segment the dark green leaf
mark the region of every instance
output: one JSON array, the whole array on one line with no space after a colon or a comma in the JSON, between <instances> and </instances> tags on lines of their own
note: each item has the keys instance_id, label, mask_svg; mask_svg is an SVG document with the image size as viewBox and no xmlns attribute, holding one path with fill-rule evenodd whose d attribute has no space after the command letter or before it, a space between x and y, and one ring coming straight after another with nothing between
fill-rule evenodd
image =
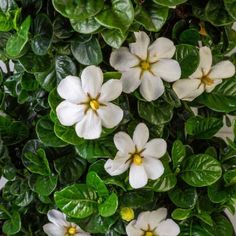
<instances>
[{"instance_id":1,"label":"dark green leaf","mask_svg":"<svg viewBox=\"0 0 236 236\"><path fill-rule=\"evenodd\" d=\"M194 136L197 138L204 139L208 139L212 137L213 135L217 133L223 125L223 123L222 119L211 117L206 118L198 116L196 116L188 119L185 124L185 129L187 134Z\"/></svg>"},{"instance_id":2,"label":"dark green leaf","mask_svg":"<svg viewBox=\"0 0 236 236\"><path fill-rule=\"evenodd\" d=\"M186 78L194 72L197 68L199 64L199 53L197 48L191 45L187 45L181 44L183 45L178 45L176 46L175 59L179 62L181 69L181 76L182 78Z\"/></svg>"},{"instance_id":3,"label":"dark green leaf","mask_svg":"<svg viewBox=\"0 0 236 236\"><path fill-rule=\"evenodd\" d=\"M214 183L221 177L222 171L220 163L214 158L206 154L200 154L196 155L193 155L189 157L184 159L181 174L182 179L188 184L195 187L199 187L208 186Z\"/></svg>"},{"instance_id":4,"label":"dark green leaf","mask_svg":"<svg viewBox=\"0 0 236 236\"><path fill-rule=\"evenodd\" d=\"M228 171L224 173L223 177L227 185L228 186L234 184L236 184L236 169L232 169L234 170L226 170Z\"/></svg>"},{"instance_id":5,"label":"dark green leaf","mask_svg":"<svg viewBox=\"0 0 236 236\"><path fill-rule=\"evenodd\" d=\"M227 11L231 16L231 17L235 18L233 19L236 20L236 1L234 0L224 0L224 5Z\"/></svg>"},{"instance_id":6,"label":"dark green leaf","mask_svg":"<svg viewBox=\"0 0 236 236\"><path fill-rule=\"evenodd\" d=\"M14 211L13 214L12 214L10 219L9 219L4 223L2 228L3 232L9 235L14 235L20 231L21 227L21 219L20 214L16 211Z\"/></svg>"},{"instance_id":7,"label":"dark green leaf","mask_svg":"<svg viewBox=\"0 0 236 236\"><path fill-rule=\"evenodd\" d=\"M183 160L186 154L186 149L182 142L180 140L176 140L173 144L171 154L172 159L173 163L173 168L176 168Z\"/></svg>"},{"instance_id":8,"label":"dark green leaf","mask_svg":"<svg viewBox=\"0 0 236 236\"><path fill-rule=\"evenodd\" d=\"M99 214L104 217L108 217L114 214L115 214L116 211L118 207L118 198L116 194L114 193L112 193L104 202L98 205Z\"/></svg>"},{"instance_id":9,"label":"dark green leaf","mask_svg":"<svg viewBox=\"0 0 236 236\"><path fill-rule=\"evenodd\" d=\"M100 28L100 24L92 17L91 18L83 19L85 20L70 19L70 22L74 30L80 33L87 34L93 33L99 29Z\"/></svg>"},{"instance_id":10,"label":"dark green leaf","mask_svg":"<svg viewBox=\"0 0 236 236\"><path fill-rule=\"evenodd\" d=\"M84 218L88 216L89 216L95 212L97 205L97 195L95 191L94 191L89 187L83 184L75 184L62 189L61 191L55 192L55 201L57 206L66 214L71 217L78 218Z\"/></svg>"}]
</instances>

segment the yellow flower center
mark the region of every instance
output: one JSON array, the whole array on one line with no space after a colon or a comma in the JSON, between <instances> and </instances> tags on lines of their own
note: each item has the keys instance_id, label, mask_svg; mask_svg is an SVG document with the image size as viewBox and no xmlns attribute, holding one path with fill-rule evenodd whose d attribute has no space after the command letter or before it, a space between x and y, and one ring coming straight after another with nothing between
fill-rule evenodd
<instances>
[{"instance_id":1,"label":"yellow flower center","mask_svg":"<svg viewBox=\"0 0 236 236\"><path fill-rule=\"evenodd\" d=\"M150 65L148 61L142 61L140 65L141 69L144 70L149 70L150 69Z\"/></svg>"},{"instance_id":2,"label":"yellow flower center","mask_svg":"<svg viewBox=\"0 0 236 236\"><path fill-rule=\"evenodd\" d=\"M134 153L132 157L133 159L133 163L137 165L141 165L143 161L141 156L139 154L135 153L135 155Z\"/></svg>"},{"instance_id":3,"label":"yellow flower center","mask_svg":"<svg viewBox=\"0 0 236 236\"><path fill-rule=\"evenodd\" d=\"M90 100L89 104L91 108L95 111L98 109L99 109L100 104L99 104L97 100L93 99L94 100Z\"/></svg>"},{"instance_id":4,"label":"yellow flower center","mask_svg":"<svg viewBox=\"0 0 236 236\"><path fill-rule=\"evenodd\" d=\"M69 227L67 231L70 236L72 236L76 234L77 232L76 233L76 228L74 227Z\"/></svg>"},{"instance_id":5,"label":"yellow flower center","mask_svg":"<svg viewBox=\"0 0 236 236\"><path fill-rule=\"evenodd\" d=\"M215 82L207 76L203 76L201 79L201 81L204 85L208 85L208 86L213 84Z\"/></svg>"},{"instance_id":6,"label":"yellow flower center","mask_svg":"<svg viewBox=\"0 0 236 236\"><path fill-rule=\"evenodd\" d=\"M151 231L146 231L145 234L145 236L154 236L153 232Z\"/></svg>"},{"instance_id":7,"label":"yellow flower center","mask_svg":"<svg viewBox=\"0 0 236 236\"><path fill-rule=\"evenodd\" d=\"M123 207L120 212L121 218L126 221L130 221L134 219L134 212L132 208L127 207Z\"/></svg>"}]
</instances>

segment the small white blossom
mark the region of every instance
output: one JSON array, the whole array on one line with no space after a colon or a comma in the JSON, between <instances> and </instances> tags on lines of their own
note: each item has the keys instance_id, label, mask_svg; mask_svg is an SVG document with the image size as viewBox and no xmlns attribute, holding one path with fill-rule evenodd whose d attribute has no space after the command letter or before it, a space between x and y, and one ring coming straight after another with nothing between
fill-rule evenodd
<instances>
[{"instance_id":1,"label":"small white blossom","mask_svg":"<svg viewBox=\"0 0 236 236\"><path fill-rule=\"evenodd\" d=\"M57 116L61 124L65 126L71 126L75 125L75 129L78 136L85 139L95 139L100 137L102 131L102 127L111 128L117 126L123 117L123 112L120 107L110 102L119 97L122 91L122 84L120 80L112 79L103 84L103 74L100 68L95 66L87 66L82 72L81 79L75 76L68 76L60 82L57 88L57 91L61 98L66 99L57 106L56 110Z\"/></svg>"},{"instance_id":2,"label":"small white blossom","mask_svg":"<svg viewBox=\"0 0 236 236\"><path fill-rule=\"evenodd\" d=\"M50 210L47 215L48 216L48 220L52 223L48 223L43 226L43 229L45 233L49 236L90 236L90 234L84 231L77 225L75 223L69 222L66 219L66 215L59 211L52 209L54 210Z\"/></svg>"},{"instance_id":3,"label":"small white blossom","mask_svg":"<svg viewBox=\"0 0 236 236\"><path fill-rule=\"evenodd\" d=\"M126 93L131 93L137 89L140 85L140 92L144 98L148 101L156 100L158 98L164 93L164 85L162 79L168 82L172 82L178 80L181 74L181 70L179 65L177 61L171 59L175 52L175 47L172 41L166 38L162 37L158 38L150 45L150 39L146 33L141 31L142 32L135 32L136 42L129 44L129 49L125 47L121 47L121 48L112 52L110 58L110 62L111 66L122 73L121 80L123 84L123 91Z\"/></svg>"},{"instance_id":4,"label":"small white blossom","mask_svg":"<svg viewBox=\"0 0 236 236\"><path fill-rule=\"evenodd\" d=\"M8 181L6 178L2 176L0 179L0 190L4 188L4 187Z\"/></svg>"},{"instance_id":5,"label":"small white blossom","mask_svg":"<svg viewBox=\"0 0 236 236\"><path fill-rule=\"evenodd\" d=\"M133 136L133 140L126 132L121 132L117 133L114 137L114 141L115 145L118 150L114 160L109 159L105 164L105 170L112 176L119 175L126 171L130 167L129 176L129 181L130 185L134 188L139 188L144 187L147 183L149 178L150 179L154 180L159 178L164 172L164 168L162 163L159 159L166 153L167 145L165 140L156 138L151 140L148 143L149 135L149 131L147 127L144 123L140 123L135 129Z\"/></svg>"},{"instance_id":6,"label":"small white blossom","mask_svg":"<svg viewBox=\"0 0 236 236\"><path fill-rule=\"evenodd\" d=\"M137 219L130 222L126 227L126 232L128 236L157 236L155 235L162 236L176 236L180 233L180 229L178 225L171 219L166 219L167 215L167 209L165 208L160 208L154 211L148 211L140 213Z\"/></svg>"},{"instance_id":7,"label":"small white blossom","mask_svg":"<svg viewBox=\"0 0 236 236\"><path fill-rule=\"evenodd\" d=\"M222 61L213 66L212 65L212 54L210 48L206 47L201 47L199 51L200 55L200 60L199 65L196 71L191 75L190 75L188 79L181 79L177 81L173 84L173 88L178 97L183 100L188 101L192 101L201 94L205 91L209 93L219 84L221 83L223 79L232 77L235 73L235 66L228 60Z\"/></svg>"}]
</instances>

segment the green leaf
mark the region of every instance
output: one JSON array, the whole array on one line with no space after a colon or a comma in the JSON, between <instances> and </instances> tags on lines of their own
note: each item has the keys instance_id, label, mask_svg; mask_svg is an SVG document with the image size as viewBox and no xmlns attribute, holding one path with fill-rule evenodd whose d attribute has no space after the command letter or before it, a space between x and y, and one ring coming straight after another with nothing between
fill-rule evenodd
<instances>
[{"instance_id":1,"label":"green leaf","mask_svg":"<svg viewBox=\"0 0 236 236\"><path fill-rule=\"evenodd\" d=\"M216 203L223 203L227 201L230 196L230 195L227 188L225 188L225 183L221 180L220 180L215 183L209 186L208 187L208 196L211 201L211 202Z\"/></svg>"},{"instance_id":2,"label":"green leaf","mask_svg":"<svg viewBox=\"0 0 236 236\"><path fill-rule=\"evenodd\" d=\"M227 11L231 16L232 17L233 17L235 21L236 19L236 1L232 0L224 0L224 5Z\"/></svg>"},{"instance_id":3,"label":"green leaf","mask_svg":"<svg viewBox=\"0 0 236 236\"><path fill-rule=\"evenodd\" d=\"M197 48L191 45L190 45L181 44L176 46L175 59L179 62L181 69L181 78L186 78L194 72L195 72L199 64L199 53Z\"/></svg>"},{"instance_id":4,"label":"green leaf","mask_svg":"<svg viewBox=\"0 0 236 236\"><path fill-rule=\"evenodd\" d=\"M136 15L135 20L143 26L146 30L155 32L159 31L166 21L168 16L169 9L168 7L164 7L153 3L150 3L145 6L146 7L142 6L138 11L138 14Z\"/></svg>"},{"instance_id":5,"label":"green leaf","mask_svg":"<svg viewBox=\"0 0 236 236\"><path fill-rule=\"evenodd\" d=\"M10 31L13 27L13 23L11 17L9 15L5 15L1 10L0 12L0 31L5 32Z\"/></svg>"},{"instance_id":6,"label":"green leaf","mask_svg":"<svg viewBox=\"0 0 236 236\"><path fill-rule=\"evenodd\" d=\"M1 0L0 3L0 7L3 12L6 13L16 9L17 7L17 5L15 1L13 0Z\"/></svg>"},{"instance_id":7,"label":"green leaf","mask_svg":"<svg viewBox=\"0 0 236 236\"><path fill-rule=\"evenodd\" d=\"M221 177L222 171L220 163L214 158L212 156L205 154L197 154L184 159L181 172L181 176L184 181L188 184L195 187L199 187L208 186L214 183Z\"/></svg>"},{"instance_id":8,"label":"green leaf","mask_svg":"<svg viewBox=\"0 0 236 236\"><path fill-rule=\"evenodd\" d=\"M172 7L183 3L187 1L188 0L152 0L157 4L159 4L165 6Z\"/></svg>"},{"instance_id":9,"label":"green leaf","mask_svg":"<svg viewBox=\"0 0 236 236\"><path fill-rule=\"evenodd\" d=\"M119 29L123 34L127 31L129 27L132 23L134 19L134 11L132 2L129 0L111 0L111 6L107 7L97 15L96 14L95 18L99 24L109 29Z\"/></svg>"},{"instance_id":10,"label":"green leaf","mask_svg":"<svg viewBox=\"0 0 236 236\"><path fill-rule=\"evenodd\" d=\"M37 79L36 81L34 75L28 73L24 73L22 77L20 79L20 83L23 89L30 92L32 91L36 91L38 89L39 85L37 81Z\"/></svg>"},{"instance_id":11,"label":"green leaf","mask_svg":"<svg viewBox=\"0 0 236 236\"><path fill-rule=\"evenodd\" d=\"M204 211L200 211L202 212L195 214L196 217L205 223L211 226L213 226L213 221L211 217L207 212Z\"/></svg>"},{"instance_id":12,"label":"green leaf","mask_svg":"<svg viewBox=\"0 0 236 236\"><path fill-rule=\"evenodd\" d=\"M29 15L23 22L20 27L18 32L10 37L7 42L6 49L7 54L11 57L16 58L20 55L23 49L28 41L28 35L31 23L31 18Z\"/></svg>"},{"instance_id":13,"label":"green leaf","mask_svg":"<svg viewBox=\"0 0 236 236\"><path fill-rule=\"evenodd\" d=\"M44 116L40 119L38 121L36 125L36 131L37 135L41 142L45 144L45 146L58 147L62 147L67 145L68 144L64 142L55 135L54 130L54 124L50 119L49 115L45 115L47 116Z\"/></svg>"},{"instance_id":14,"label":"green leaf","mask_svg":"<svg viewBox=\"0 0 236 236\"><path fill-rule=\"evenodd\" d=\"M43 55L47 54L47 52L50 46L52 40L53 34L53 27L51 21L47 15L42 13L38 15L37 15L35 19L34 20L34 36L31 42L31 46L34 53L38 55Z\"/></svg>"},{"instance_id":15,"label":"green leaf","mask_svg":"<svg viewBox=\"0 0 236 236\"><path fill-rule=\"evenodd\" d=\"M64 16L71 19L78 19L83 20L90 17L95 15L100 11L103 9L104 4L104 0L88 0L90 1L84 0L66 0L68 1L60 0L53 0L52 2L55 9Z\"/></svg>"},{"instance_id":16,"label":"green leaf","mask_svg":"<svg viewBox=\"0 0 236 236\"><path fill-rule=\"evenodd\" d=\"M230 185L236 184L236 169L231 169L233 170L228 170L224 173L223 177L228 187Z\"/></svg>"},{"instance_id":17,"label":"green leaf","mask_svg":"<svg viewBox=\"0 0 236 236\"><path fill-rule=\"evenodd\" d=\"M157 125L164 124L168 122L172 119L173 113L173 106L167 103L163 102L155 101L157 102L148 102L138 101L138 112L140 116L140 117L149 122L152 124Z\"/></svg>"},{"instance_id":18,"label":"green leaf","mask_svg":"<svg viewBox=\"0 0 236 236\"><path fill-rule=\"evenodd\" d=\"M100 28L100 24L93 18L95 17L93 17L82 20L72 19L70 19L70 21L71 25L75 31L81 33L85 34L89 34L93 33L99 29Z\"/></svg>"},{"instance_id":19,"label":"green leaf","mask_svg":"<svg viewBox=\"0 0 236 236\"><path fill-rule=\"evenodd\" d=\"M171 200L177 207L184 208L193 208L195 205L197 201L197 192L195 188L191 187L182 186L178 185L180 186L176 186L173 190L172 188L168 193L168 195Z\"/></svg>"},{"instance_id":20,"label":"green leaf","mask_svg":"<svg viewBox=\"0 0 236 236\"><path fill-rule=\"evenodd\" d=\"M182 209L178 208L176 209L171 213L171 217L175 220L184 220L188 219L191 215L192 213L192 209Z\"/></svg>"},{"instance_id":21,"label":"green leaf","mask_svg":"<svg viewBox=\"0 0 236 236\"><path fill-rule=\"evenodd\" d=\"M195 138L204 139L210 139L213 135L217 133L218 130L223 126L223 122L222 119L220 119L212 117L208 117L206 118L198 116L197 116L189 118L186 122L185 125L185 127L186 133L190 135L195 136Z\"/></svg>"},{"instance_id":22,"label":"green leaf","mask_svg":"<svg viewBox=\"0 0 236 236\"><path fill-rule=\"evenodd\" d=\"M173 144L171 154L172 159L173 163L173 168L176 168L183 160L186 155L186 149L182 142L180 140L176 140Z\"/></svg>"},{"instance_id":23,"label":"green leaf","mask_svg":"<svg viewBox=\"0 0 236 236\"><path fill-rule=\"evenodd\" d=\"M117 195L113 192L104 202L98 205L99 214L104 217L108 217L114 214L115 214L116 211L118 207L118 199Z\"/></svg>"},{"instance_id":24,"label":"green leaf","mask_svg":"<svg viewBox=\"0 0 236 236\"><path fill-rule=\"evenodd\" d=\"M29 132L28 128L23 122L19 121L14 121L8 117L4 116L0 116L0 131L1 137L5 145L11 145L16 144L22 141L28 137Z\"/></svg>"},{"instance_id":25,"label":"green leaf","mask_svg":"<svg viewBox=\"0 0 236 236\"><path fill-rule=\"evenodd\" d=\"M24 68L28 73L32 73L43 72L48 70L49 67L50 69L51 63L51 58L47 55L42 56L36 55L32 52L29 52L23 56L19 58L19 61Z\"/></svg>"},{"instance_id":26,"label":"green leaf","mask_svg":"<svg viewBox=\"0 0 236 236\"><path fill-rule=\"evenodd\" d=\"M206 6L205 11L206 16L209 22L217 26L222 26L227 25L235 21L229 14L227 10L225 8L223 0L209 0Z\"/></svg>"},{"instance_id":27,"label":"green leaf","mask_svg":"<svg viewBox=\"0 0 236 236\"><path fill-rule=\"evenodd\" d=\"M193 28L189 28L191 29L187 29L180 33L179 39L182 44L188 44L196 46L198 45L199 40L201 40L200 34L199 34L198 30L197 30Z\"/></svg>"},{"instance_id":28,"label":"green leaf","mask_svg":"<svg viewBox=\"0 0 236 236\"><path fill-rule=\"evenodd\" d=\"M71 217L78 218L84 218L89 216L95 212L97 205L97 196L96 192L89 187L83 184L75 184L62 189L61 191L55 192L55 201L57 206L67 215Z\"/></svg>"},{"instance_id":29,"label":"green leaf","mask_svg":"<svg viewBox=\"0 0 236 236\"><path fill-rule=\"evenodd\" d=\"M38 175L36 176L32 175L30 181L30 185L33 191L37 192L39 195L44 196L49 196L55 189L57 185L58 176L56 175L46 176L42 176Z\"/></svg>"},{"instance_id":30,"label":"green leaf","mask_svg":"<svg viewBox=\"0 0 236 236\"><path fill-rule=\"evenodd\" d=\"M15 210L11 216L11 218L4 222L2 229L5 234L10 235L14 235L20 231L21 227L21 219L20 214L16 211Z\"/></svg>"},{"instance_id":31,"label":"green leaf","mask_svg":"<svg viewBox=\"0 0 236 236\"><path fill-rule=\"evenodd\" d=\"M58 159L54 161L54 165L57 172L59 176L59 179L60 183L64 184L73 183L79 180L79 179L83 174L85 170L86 166L86 164L85 160L79 157L78 155L74 154L70 154L59 158Z\"/></svg>"},{"instance_id":32,"label":"green leaf","mask_svg":"<svg viewBox=\"0 0 236 236\"><path fill-rule=\"evenodd\" d=\"M91 39L86 41L82 41L76 40L72 42L71 46L71 50L73 55L78 62L84 65L97 65L102 62L103 59L102 54L101 48L97 38L93 37L91 37Z\"/></svg>"},{"instance_id":33,"label":"green leaf","mask_svg":"<svg viewBox=\"0 0 236 236\"><path fill-rule=\"evenodd\" d=\"M233 235L233 228L232 224L225 216L221 215L217 215L213 217L214 224L215 230L216 233L220 236L229 236Z\"/></svg>"},{"instance_id":34,"label":"green leaf","mask_svg":"<svg viewBox=\"0 0 236 236\"><path fill-rule=\"evenodd\" d=\"M118 30L103 30L101 33L102 36L105 42L110 46L117 49L121 47L121 46L125 40L127 36L127 33L122 33Z\"/></svg>"},{"instance_id":35,"label":"green leaf","mask_svg":"<svg viewBox=\"0 0 236 236\"><path fill-rule=\"evenodd\" d=\"M26 168L33 173L34 173L46 176L51 174L51 172L47 158L45 152L42 148L42 144L37 141L39 140L29 140L25 145L22 151L22 161Z\"/></svg>"},{"instance_id":36,"label":"green leaf","mask_svg":"<svg viewBox=\"0 0 236 236\"><path fill-rule=\"evenodd\" d=\"M109 192L106 186L103 181L98 175L96 172L92 171L88 173L86 177L86 183L89 187L93 188L93 190L97 192L99 197L104 197L109 195Z\"/></svg>"},{"instance_id":37,"label":"green leaf","mask_svg":"<svg viewBox=\"0 0 236 236\"><path fill-rule=\"evenodd\" d=\"M233 111L236 110L236 86L234 86L236 82L236 77L232 78L234 79L229 79L225 80L219 85L210 93L206 93L202 94L199 98L199 101L209 108L215 111L228 113Z\"/></svg>"}]
</instances>

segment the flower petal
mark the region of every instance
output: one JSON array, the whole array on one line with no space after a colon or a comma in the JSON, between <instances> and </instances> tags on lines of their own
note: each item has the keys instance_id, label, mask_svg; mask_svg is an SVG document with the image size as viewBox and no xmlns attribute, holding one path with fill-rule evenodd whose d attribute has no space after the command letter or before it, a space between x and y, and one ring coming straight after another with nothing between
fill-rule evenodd
<instances>
[{"instance_id":1,"label":"flower petal","mask_svg":"<svg viewBox=\"0 0 236 236\"><path fill-rule=\"evenodd\" d=\"M139 57L140 59L145 60L147 59L148 47L150 43L150 39L148 35L145 32L141 31L139 32L134 32L136 38L136 42L134 43L130 43L129 46L131 53Z\"/></svg>"},{"instance_id":2,"label":"flower petal","mask_svg":"<svg viewBox=\"0 0 236 236\"><path fill-rule=\"evenodd\" d=\"M227 60L226 61L222 61L213 66L210 73L209 73L208 77L212 79L223 79L232 77L235 73L235 67L232 62L231 62Z\"/></svg>"},{"instance_id":3,"label":"flower petal","mask_svg":"<svg viewBox=\"0 0 236 236\"><path fill-rule=\"evenodd\" d=\"M57 116L61 124L65 126L71 126L80 121L84 116L85 108L86 108L85 105L77 105L69 102L65 100L65 101L62 102L57 106L56 111Z\"/></svg>"},{"instance_id":4,"label":"flower petal","mask_svg":"<svg viewBox=\"0 0 236 236\"><path fill-rule=\"evenodd\" d=\"M114 139L114 143L117 149L121 152L125 154L132 153L135 151L135 146L132 139L131 138L127 133L123 132L117 132L119 133L115 134Z\"/></svg>"},{"instance_id":5,"label":"flower petal","mask_svg":"<svg viewBox=\"0 0 236 236\"><path fill-rule=\"evenodd\" d=\"M152 63L157 61L160 59L167 58L172 58L175 52L175 48L176 49L174 44L170 39L163 37L159 37L161 38L156 39L151 45L148 50L149 52L149 61Z\"/></svg>"},{"instance_id":6,"label":"flower petal","mask_svg":"<svg viewBox=\"0 0 236 236\"><path fill-rule=\"evenodd\" d=\"M53 209L51 210L49 210L47 214L48 220L54 224L58 226L67 226L68 224L68 222L66 220L66 215L63 213L57 210Z\"/></svg>"},{"instance_id":7,"label":"flower petal","mask_svg":"<svg viewBox=\"0 0 236 236\"><path fill-rule=\"evenodd\" d=\"M167 220L160 222L160 223L157 227L155 231L155 233L156 233L160 236L167 236L165 235L172 236L176 236L180 233L180 229L178 225L171 219L167 219Z\"/></svg>"},{"instance_id":8,"label":"flower petal","mask_svg":"<svg viewBox=\"0 0 236 236\"><path fill-rule=\"evenodd\" d=\"M83 90L81 86L81 82L79 78L75 76L67 76L65 79L61 80L57 88L57 91L61 98L65 99L73 103L77 103L84 102L87 100L87 97Z\"/></svg>"},{"instance_id":9,"label":"flower petal","mask_svg":"<svg viewBox=\"0 0 236 236\"><path fill-rule=\"evenodd\" d=\"M200 59L199 66L203 72L205 76L206 75L209 73L209 72L211 68L212 64L212 54L210 48L209 48L205 46L206 47L202 47L199 49Z\"/></svg>"},{"instance_id":10,"label":"flower petal","mask_svg":"<svg viewBox=\"0 0 236 236\"><path fill-rule=\"evenodd\" d=\"M126 227L126 230L127 236L141 236L143 235L143 231L139 228L137 228L135 227L136 223L135 225L135 220L131 221Z\"/></svg>"},{"instance_id":11,"label":"flower petal","mask_svg":"<svg viewBox=\"0 0 236 236\"><path fill-rule=\"evenodd\" d=\"M120 95L122 92L122 82L119 80L115 79L111 79L102 85L101 92L101 96L100 94L99 101L102 102L108 102L113 100L120 96Z\"/></svg>"},{"instance_id":12,"label":"flower petal","mask_svg":"<svg viewBox=\"0 0 236 236\"><path fill-rule=\"evenodd\" d=\"M214 78L213 83L212 85L207 85L205 88L206 92L210 93L213 89L214 90L215 87L221 83L222 83L222 79L215 79Z\"/></svg>"},{"instance_id":13,"label":"flower petal","mask_svg":"<svg viewBox=\"0 0 236 236\"><path fill-rule=\"evenodd\" d=\"M201 84L201 81L197 79L180 79L173 84L173 89L180 100L181 99L187 101L193 101L193 100L204 92L204 86L205 85Z\"/></svg>"},{"instance_id":14,"label":"flower petal","mask_svg":"<svg viewBox=\"0 0 236 236\"><path fill-rule=\"evenodd\" d=\"M167 144L165 140L163 139L156 138L151 140L145 145L145 149L142 153L143 157L148 156L156 158L160 158L166 153L167 149Z\"/></svg>"},{"instance_id":15,"label":"flower petal","mask_svg":"<svg viewBox=\"0 0 236 236\"><path fill-rule=\"evenodd\" d=\"M136 146L139 152L140 151L143 149L149 138L149 132L148 127L143 123L141 123L137 125L134 131L133 135L133 139L134 143Z\"/></svg>"},{"instance_id":16,"label":"flower petal","mask_svg":"<svg viewBox=\"0 0 236 236\"><path fill-rule=\"evenodd\" d=\"M147 184L148 180L147 175L145 171L144 166L142 165L131 164L130 170L129 173L129 182L131 186L131 187L135 189L144 187Z\"/></svg>"},{"instance_id":17,"label":"flower petal","mask_svg":"<svg viewBox=\"0 0 236 236\"><path fill-rule=\"evenodd\" d=\"M105 170L112 176L114 176L119 175L123 173L129 168L130 163L131 162L127 160L130 158L130 155L121 153L122 152L117 152L116 156L112 161L111 159L107 160L104 166Z\"/></svg>"},{"instance_id":18,"label":"flower petal","mask_svg":"<svg viewBox=\"0 0 236 236\"><path fill-rule=\"evenodd\" d=\"M110 63L112 67L119 71L125 71L129 70L129 68L133 67L139 64L140 63L140 59L134 55L130 53L128 48L124 47L122 47L117 50L114 50L111 54L110 59Z\"/></svg>"},{"instance_id":19,"label":"flower petal","mask_svg":"<svg viewBox=\"0 0 236 236\"><path fill-rule=\"evenodd\" d=\"M157 227L159 223L165 219L167 215L167 209L165 208L160 208L154 211L147 211L140 213L136 222L136 225L145 230L146 229L148 228L148 224L149 225L151 230L152 230Z\"/></svg>"},{"instance_id":20,"label":"flower petal","mask_svg":"<svg viewBox=\"0 0 236 236\"><path fill-rule=\"evenodd\" d=\"M44 232L49 236L65 236L66 232L66 228L62 226L60 226L50 223L46 224L43 227Z\"/></svg>"},{"instance_id":21,"label":"flower petal","mask_svg":"<svg viewBox=\"0 0 236 236\"><path fill-rule=\"evenodd\" d=\"M143 163L146 173L148 177L148 179L156 180L157 179L161 176L163 175L164 171L164 167L161 161L157 159L150 157L146 158L143 158Z\"/></svg>"},{"instance_id":22,"label":"flower petal","mask_svg":"<svg viewBox=\"0 0 236 236\"><path fill-rule=\"evenodd\" d=\"M92 98L96 98L99 93L100 93L102 84L103 82L103 74L102 70L98 67L93 65L89 66L87 66L82 72L81 76L82 86L83 89L86 94L88 93Z\"/></svg>"},{"instance_id":23,"label":"flower petal","mask_svg":"<svg viewBox=\"0 0 236 236\"><path fill-rule=\"evenodd\" d=\"M4 188L4 187L8 181L6 178L2 176L0 179L0 190Z\"/></svg>"},{"instance_id":24,"label":"flower petal","mask_svg":"<svg viewBox=\"0 0 236 236\"><path fill-rule=\"evenodd\" d=\"M84 117L80 122L76 124L75 129L78 136L85 139L96 139L100 137L102 130L102 123L100 118L95 112L90 109L91 110L88 110Z\"/></svg>"},{"instance_id":25,"label":"flower petal","mask_svg":"<svg viewBox=\"0 0 236 236\"><path fill-rule=\"evenodd\" d=\"M140 92L144 98L148 101L152 101L155 100L161 96L164 92L164 86L162 81L158 76L154 76L154 75L147 71L143 73L141 80Z\"/></svg>"},{"instance_id":26,"label":"flower petal","mask_svg":"<svg viewBox=\"0 0 236 236\"><path fill-rule=\"evenodd\" d=\"M100 107L97 111L98 114L102 121L102 126L104 126L106 128L112 128L118 125L121 121L123 117L123 110L118 106L114 104L110 103L106 103L105 106L100 106Z\"/></svg>"},{"instance_id":27,"label":"flower petal","mask_svg":"<svg viewBox=\"0 0 236 236\"><path fill-rule=\"evenodd\" d=\"M136 68L132 68L122 73L121 79L122 83L123 91L126 93L130 93L134 91L138 88L141 83L141 69L138 67L134 67Z\"/></svg>"},{"instance_id":28,"label":"flower petal","mask_svg":"<svg viewBox=\"0 0 236 236\"><path fill-rule=\"evenodd\" d=\"M172 82L178 80L181 76L181 69L178 62L176 60L170 59L162 59L152 65L151 70L155 75L160 77L164 80L168 82Z\"/></svg>"}]
</instances>

